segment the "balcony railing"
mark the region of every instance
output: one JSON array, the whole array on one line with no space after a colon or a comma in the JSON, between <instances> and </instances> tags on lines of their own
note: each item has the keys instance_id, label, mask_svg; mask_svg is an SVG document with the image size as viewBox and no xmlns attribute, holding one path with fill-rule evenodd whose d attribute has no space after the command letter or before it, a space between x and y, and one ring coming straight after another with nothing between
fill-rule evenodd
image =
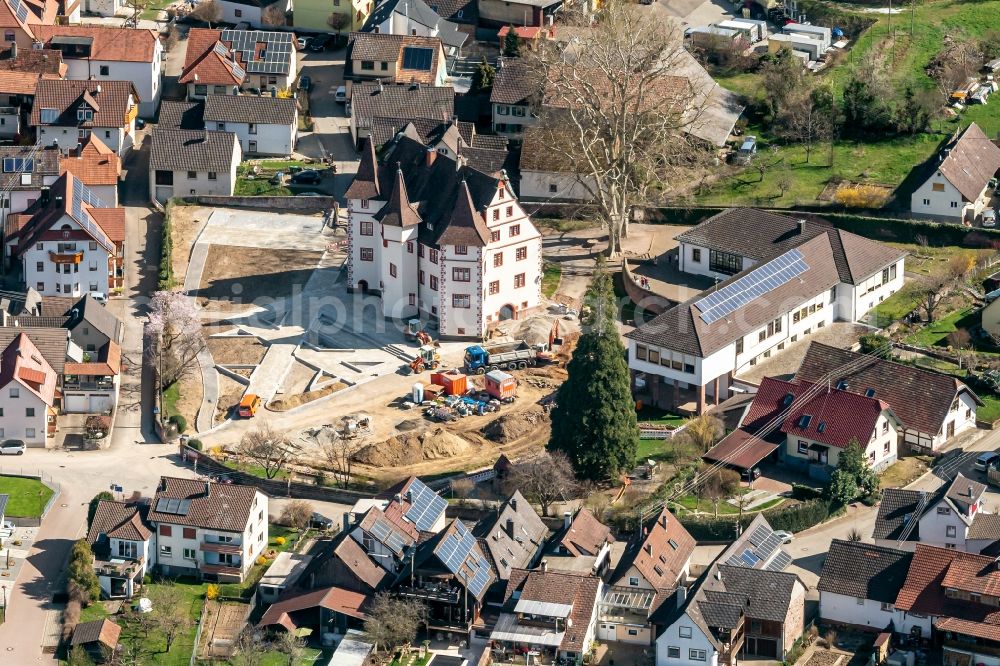
<instances>
[{"instance_id":1,"label":"balcony railing","mask_svg":"<svg viewBox=\"0 0 1000 666\"><path fill-rule=\"evenodd\" d=\"M451 588L447 586L417 586L415 587L401 587L397 590L401 595L415 598L433 600L451 604L458 604L461 598L460 590L457 588Z\"/></svg>"},{"instance_id":2,"label":"balcony railing","mask_svg":"<svg viewBox=\"0 0 1000 666\"><path fill-rule=\"evenodd\" d=\"M202 542L201 551L228 554L241 554L241 545L236 543L232 543L212 541L206 540Z\"/></svg>"},{"instance_id":3,"label":"balcony railing","mask_svg":"<svg viewBox=\"0 0 1000 666\"><path fill-rule=\"evenodd\" d=\"M81 264L83 256L83 251L61 253L49 251L50 260L57 264Z\"/></svg>"},{"instance_id":4,"label":"balcony railing","mask_svg":"<svg viewBox=\"0 0 1000 666\"><path fill-rule=\"evenodd\" d=\"M63 387L64 389L73 390L113 390L114 386L113 381L109 380L105 381L95 381L65 380Z\"/></svg>"}]
</instances>

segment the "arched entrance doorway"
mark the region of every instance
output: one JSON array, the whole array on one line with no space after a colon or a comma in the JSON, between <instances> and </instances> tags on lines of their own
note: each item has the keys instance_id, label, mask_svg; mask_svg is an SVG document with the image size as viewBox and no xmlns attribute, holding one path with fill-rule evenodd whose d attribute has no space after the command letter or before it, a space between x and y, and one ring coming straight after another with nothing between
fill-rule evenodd
<instances>
[{"instance_id":1,"label":"arched entrance doorway","mask_svg":"<svg viewBox=\"0 0 1000 666\"><path fill-rule=\"evenodd\" d=\"M515 315L515 309L513 305L508 304L501 307L498 313L498 317L499 321L504 321L514 319Z\"/></svg>"},{"instance_id":2,"label":"arched entrance doorway","mask_svg":"<svg viewBox=\"0 0 1000 666\"><path fill-rule=\"evenodd\" d=\"M357 284L357 288L362 294L366 294L368 292L369 286L366 280L359 280Z\"/></svg>"}]
</instances>

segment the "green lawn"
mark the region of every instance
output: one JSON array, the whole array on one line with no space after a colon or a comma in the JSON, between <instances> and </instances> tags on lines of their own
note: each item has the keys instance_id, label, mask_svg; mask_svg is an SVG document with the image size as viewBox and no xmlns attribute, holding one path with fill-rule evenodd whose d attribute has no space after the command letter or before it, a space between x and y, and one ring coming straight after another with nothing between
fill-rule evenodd
<instances>
[{"instance_id":1,"label":"green lawn","mask_svg":"<svg viewBox=\"0 0 1000 666\"><path fill-rule=\"evenodd\" d=\"M715 507L711 501L704 499L699 499L692 495L686 495L673 502L677 505L692 512L701 512L714 515ZM739 509L723 500L720 500L718 504L718 511L719 515L730 515L739 513Z\"/></svg>"},{"instance_id":2,"label":"green lawn","mask_svg":"<svg viewBox=\"0 0 1000 666\"><path fill-rule=\"evenodd\" d=\"M220 585L220 595L228 597L239 597L244 596L248 597L253 587L255 587L273 561L268 561L263 564L254 564L241 583L232 583ZM269 540L267 549L282 552L291 550L303 534L299 531L276 525L270 524L268 528ZM283 543L278 542L279 537L284 539Z\"/></svg>"},{"instance_id":3,"label":"green lawn","mask_svg":"<svg viewBox=\"0 0 1000 666\"><path fill-rule=\"evenodd\" d=\"M689 418L672 412L648 405L644 405L637 413L637 420L640 422L669 425L676 428L687 422Z\"/></svg>"},{"instance_id":4,"label":"green lawn","mask_svg":"<svg viewBox=\"0 0 1000 666\"><path fill-rule=\"evenodd\" d=\"M552 298L555 294L559 286L561 279L561 264L546 262L543 266L543 273L541 287L542 295L547 298Z\"/></svg>"},{"instance_id":5,"label":"green lawn","mask_svg":"<svg viewBox=\"0 0 1000 666\"><path fill-rule=\"evenodd\" d=\"M234 196L292 196L292 190L282 185L278 185L270 184L270 177L259 177L251 180L241 176L237 180L234 190Z\"/></svg>"},{"instance_id":6,"label":"green lawn","mask_svg":"<svg viewBox=\"0 0 1000 666\"><path fill-rule=\"evenodd\" d=\"M232 460L228 460L224 463L229 467L260 478L267 478L266 474L262 466L251 463L244 463ZM283 480L287 478L290 473L283 469L278 471L274 479L279 480Z\"/></svg>"},{"instance_id":7,"label":"green lawn","mask_svg":"<svg viewBox=\"0 0 1000 666\"><path fill-rule=\"evenodd\" d=\"M176 382L162 392L162 415L165 421L171 415L176 414L176 404L180 398L180 382Z\"/></svg>"},{"instance_id":8,"label":"green lawn","mask_svg":"<svg viewBox=\"0 0 1000 666\"><path fill-rule=\"evenodd\" d=\"M926 326L918 332L907 337L904 341L911 344L927 347L936 345L947 346L947 338L949 334L960 328L968 328L974 323L970 320L976 317L972 308L965 308L951 313Z\"/></svg>"},{"instance_id":9,"label":"green lawn","mask_svg":"<svg viewBox=\"0 0 1000 666\"><path fill-rule=\"evenodd\" d=\"M872 325L880 327L885 327L909 314L918 306L921 300L915 292L904 288L898 291L878 305L871 311Z\"/></svg>"},{"instance_id":10,"label":"green lawn","mask_svg":"<svg viewBox=\"0 0 1000 666\"><path fill-rule=\"evenodd\" d=\"M40 517L45 506L53 494L53 490L39 481L34 479L10 476L0 476L0 494L8 494L9 498L6 510L6 517L11 518L23 517L32 518Z\"/></svg>"},{"instance_id":11,"label":"green lawn","mask_svg":"<svg viewBox=\"0 0 1000 666\"><path fill-rule=\"evenodd\" d=\"M432 655L428 655L424 657L419 657L417 651L415 651L406 657L398 656L390 662L389 666L425 666L430 660Z\"/></svg>"},{"instance_id":12,"label":"green lawn","mask_svg":"<svg viewBox=\"0 0 1000 666\"><path fill-rule=\"evenodd\" d=\"M978 408L976 413L977 419L986 422L992 422L1000 420L1000 397L989 393L983 392L978 394L985 405Z\"/></svg>"}]
</instances>

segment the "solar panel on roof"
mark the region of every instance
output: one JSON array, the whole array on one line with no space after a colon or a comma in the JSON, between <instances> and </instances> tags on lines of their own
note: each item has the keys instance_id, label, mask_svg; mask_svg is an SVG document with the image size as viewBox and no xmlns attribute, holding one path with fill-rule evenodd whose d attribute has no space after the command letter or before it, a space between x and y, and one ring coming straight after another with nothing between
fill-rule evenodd
<instances>
[{"instance_id":1,"label":"solar panel on roof","mask_svg":"<svg viewBox=\"0 0 1000 666\"><path fill-rule=\"evenodd\" d=\"M411 496L410 500L411 506L404 516L413 523L419 531L427 531L431 529L438 518L443 512L447 506L447 502L419 480L414 480L409 489Z\"/></svg>"},{"instance_id":2,"label":"solar panel on roof","mask_svg":"<svg viewBox=\"0 0 1000 666\"><path fill-rule=\"evenodd\" d=\"M403 68L406 69L424 71L430 71L433 57L433 49L422 47L404 47L403 52Z\"/></svg>"},{"instance_id":3,"label":"solar panel on roof","mask_svg":"<svg viewBox=\"0 0 1000 666\"><path fill-rule=\"evenodd\" d=\"M760 558L749 549L745 549L741 557L744 561L748 562L749 566L753 566L760 561Z\"/></svg>"},{"instance_id":4,"label":"solar panel on roof","mask_svg":"<svg viewBox=\"0 0 1000 666\"><path fill-rule=\"evenodd\" d=\"M742 277L695 302L695 306L700 312L700 318L707 324L711 324L784 284L807 270L808 266L799 250L793 249L761 266Z\"/></svg>"},{"instance_id":5,"label":"solar panel on roof","mask_svg":"<svg viewBox=\"0 0 1000 666\"><path fill-rule=\"evenodd\" d=\"M792 559L785 551L779 551L779 552L766 568L772 571L782 571L791 563Z\"/></svg>"},{"instance_id":6,"label":"solar panel on roof","mask_svg":"<svg viewBox=\"0 0 1000 666\"><path fill-rule=\"evenodd\" d=\"M748 540L755 546L760 546L772 533L770 529L766 526L760 524L749 537Z\"/></svg>"},{"instance_id":7,"label":"solar panel on roof","mask_svg":"<svg viewBox=\"0 0 1000 666\"><path fill-rule=\"evenodd\" d=\"M28 9L22 4L21 0L10 0L10 4L11 8L21 23L26 23L28 16Z\"/></svg>"},{"instance_id":8,"label":"solar panel on roof","mask_svg":"<svg viewBox=\"0 0 1000 666\"><path fill-rule=\"evenodd\" d=\"M489 581L490 577L490 573L488 568L484 566L480 566L476 574L469 585L469 591L478 598Z\"/></svg>"},{"instance_id":9,"label":"solar panel on roof","mask_svg":"<svg viewBox=\"0 0 1000 666\"><path fill-rule=\"evenodd\" d=\"M100 208L108 207L95 194L74 176L72 179L73 187L72 212L74 220L79 224L98 242L110 253L115 253L114 245L100 227L93 223L89 216L85 215L83 209L83 204L88 204Z\"/></svg>"}]
</instances>

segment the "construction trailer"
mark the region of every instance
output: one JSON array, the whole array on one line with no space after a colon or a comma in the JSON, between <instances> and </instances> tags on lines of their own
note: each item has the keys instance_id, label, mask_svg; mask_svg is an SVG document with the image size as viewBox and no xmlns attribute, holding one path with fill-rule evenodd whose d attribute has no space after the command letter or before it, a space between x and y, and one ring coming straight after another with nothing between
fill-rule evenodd
<instances>
[{"instance_id":1,"label":"construction trailer","mask_svg":"<svg viewBox=\"0 0 1000 666\"><path fill-rule=\"evenodd\" d=\"M808 24L794 23L789 23L784 26L782 30L783 34L797 34L811 37L821 42L824 51L830 47L832 43L832 32L830 28Z\"/></svg>"},{"instance_id":2,"label":"construction trailer","mask_svg":"<svg viewBox=\"0 0 1000 666\"><path fill-rule=\"evenodd\" d=\"M733 20L726 20L714 24L714 27L721 28L727 30L734 30L741 34L747 43L752 44L761 40L759 26L754 22L740 22Z\"/></svg>"},{"instance_id":3,"label":"construction trailer","mask_svg":"<svg viewBox=\"0 0 1000 666\"><path fill-rule=\"evenodd\" d=\"M716 50L721 50L731 48L737 45L740 39L743 38L743 33L738 30L729 29L716 26L695 26L685 30L685 34L690 40L692 44L704 48Z\"/></svg>"},{"instance_id":4,"label":"construction trailer","mask_svg":"<svg viewBox=\"0 0 1000 666\"><path fill-rule=\"evenodd\" d=\"M446 372L436 373L432 373L430 378L432 384L442 386L445 395L462 395L468 390L467 375L453 369Z\"/></svg>"},{"instance_id":5,"label":"construction trailer","mask_svg":"<svg viewBox=\"0 0 1000 666\"><path fill-rule=\"evenodd\" d=\"M801 35L795 34L773 34L769 37L768 44L768 48L769 52L774 53L778 51L782 48L787 48L794 53L799 54L805 59L816 61L826 52L820 41Z\"/></svg>"},{"instance_id":6,"label":"construction trailer","mask_svg":"<svg viewBox=\"0 0 1000 666\"><path fill-rule=\"evenodd\" d=\"M488 373L484 376L485 384L485 390L492 397L502 401L507 401L511 400L515 397L517 382L513 376L503 371L496 370Z\"/></svg>"},{"instance_id":7,"label":"construction trailer","mask_svg":"<svg viewBox=\"0 0 1000 666\"><path fill-rule=\"evenodd\" d=\"M739 17L725 21L740 24L746 24L756 26L757 40L760 40L768 37L769 33L766 21Z\"/></svg>"}]
</instances>

